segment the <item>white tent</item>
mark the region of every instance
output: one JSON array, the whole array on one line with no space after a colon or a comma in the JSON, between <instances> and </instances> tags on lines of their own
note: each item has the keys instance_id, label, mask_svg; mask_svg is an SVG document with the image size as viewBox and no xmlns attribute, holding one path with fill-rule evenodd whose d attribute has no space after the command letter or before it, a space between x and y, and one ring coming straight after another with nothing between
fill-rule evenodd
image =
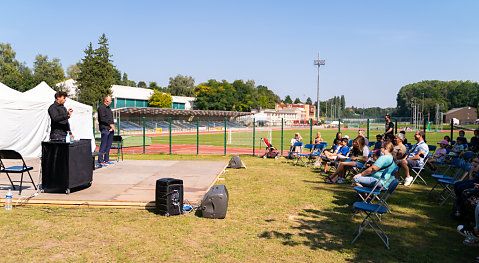
<instances>
[{"instance_id":1,"label":"white tent","mask_svg":"<svg viewBox=\"0 0 479 263\"><path fill-rule=\"evenodd\" d=\"M50 119L48 113L48 107L53 103L55 91L48 86L44 81L34 88L26 92L22 93L16 91L12 92L10 88L0 87L0 116L3 126L0 130L0 149L12 149L18 151L25 157L41 157L41 141L48 140L50 131ZM72 132L75 136L75 139L92 139L92 151L94 147L92 107L69 99L66 100L65 106L74 110L73 114L69 120Z\"/></svg>"}]
</instances>

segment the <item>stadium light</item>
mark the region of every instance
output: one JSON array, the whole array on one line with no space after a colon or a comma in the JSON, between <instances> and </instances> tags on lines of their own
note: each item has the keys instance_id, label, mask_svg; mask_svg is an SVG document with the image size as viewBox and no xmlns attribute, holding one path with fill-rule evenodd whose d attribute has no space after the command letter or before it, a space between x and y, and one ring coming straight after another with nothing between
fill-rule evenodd
<instances>
[{"instance_id":1,"label":"stadium light","mask_svg":"<svg viewBox=\"0 0 479 263\"><path fill-rule=\"evenodd\" d=\"M318 73L317 90L317 120L319 124L320 118L320 66L324 66L325 64L325 60L322 60L321 61L319 51L318 54L318 60L314 60L314 65L318 67Z\"/></svg>"}]
</instances>

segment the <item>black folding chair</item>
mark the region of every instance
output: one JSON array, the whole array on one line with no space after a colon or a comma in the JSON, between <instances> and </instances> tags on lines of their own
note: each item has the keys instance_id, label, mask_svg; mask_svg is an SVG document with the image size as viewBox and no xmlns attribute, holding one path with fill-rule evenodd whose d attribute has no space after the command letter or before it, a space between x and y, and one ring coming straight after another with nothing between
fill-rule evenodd
<instances>
[{"instance_id":1,"label":"black folding chair","mask_svg":"<svg viewBox=\"0 0 479 263\"><path fill-rule=\"evenodd\" d=\"M121 154L121 158L123 162L123 141L122 136L118 135L114 135L113 138L111 149L116 149L118 150L117 155L117 161L119 161L120 154Z\"/></svg>"},{"instance_id":2,"label":"black folding chair","mask_svg":"<svg viewBox=\"0 0 479 263\"><path fill-rule=\"evenodd\" d=\"M11 179L9 174L12 173L21 173L20 185L19 194L20 195L22 190L23 176L24 173L27 172L36 191L38 189L37 188L34 182L30 173L30 171L34 168L30 166L27 166L21 154L13 150L0 150L0 173L6 173L9 180L12 185L12 186L15 191L15 187ZM13 166L6 168L3 162L3 160L7 159L22 160L23 165L21 166Z\"/></svg>"}]
</instances>

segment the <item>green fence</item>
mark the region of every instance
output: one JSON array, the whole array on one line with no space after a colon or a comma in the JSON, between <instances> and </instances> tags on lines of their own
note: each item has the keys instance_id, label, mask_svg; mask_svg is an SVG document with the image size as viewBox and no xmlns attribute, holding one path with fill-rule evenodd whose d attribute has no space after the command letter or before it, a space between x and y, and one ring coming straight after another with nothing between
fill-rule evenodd
<instances>
[{"instance_id":1,"label":"green fence","mask_svg":"<svg viewBox=\"0 0 479 263\"><path fill-rule=\"evenodd\" d=\"M375 141L376 134L383 134L385 127L384 119L348 119L326 120L320 125L314 125L310 124L299 126L286 125L283 119L280 126L268 126L263 122L259 122L253 119L249 122L241 122L231 119L206 118L190 117L181 119L168 117L140 117L116 118L116 134L121 135L124 141L124 152L136 154L162 153L169 154L216 154L225 155L236 154L261 156L265 153L266 145L262 140L266 139L284 155L289 151L291 140L297 132L301 134L304 143L311 143L319 131L326 142L332 142L337 132L341 131L343 135L347 135L351 138L355 138L361 129L371 141ZM431 144L435 144L446 135L456 137L457 130L447 131L437 130L434 125L423 123L421 130L426 130L426 138ZM406 128L406 137L409 142L414 142L414 131L410 128L411 124L405 119L391 119L396 125L397 132ZM100 137L96 123L96 137ZM472 133L466 133L472 137Z\"/></svg>"}]
</instances>

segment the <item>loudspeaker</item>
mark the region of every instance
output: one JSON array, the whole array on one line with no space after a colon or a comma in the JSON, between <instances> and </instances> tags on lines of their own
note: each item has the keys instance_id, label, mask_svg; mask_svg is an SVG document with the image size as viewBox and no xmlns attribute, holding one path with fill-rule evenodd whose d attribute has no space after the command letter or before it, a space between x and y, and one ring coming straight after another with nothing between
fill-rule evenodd
<instances>
[{"instance_id":1,"label":"loudspeaker","mask_svg":"<svg viewBox=\"0 0 479 263\"><path fill-rule=\"evenodd\" d=\"M183 182L181 179L167 178L161 178L156 181L156 191L155 195L156 207L157 212L161 215L169 216L172 215L179 215L183 213Z\"/></svg>"},{"instance_id":2,"label":"loudspeaker","mask_svg":"<svg viewBox=\"0 0 479 263\"><path fill-rule=\"evenodd\" d=\"M206 218L222 219L225 218L227 210L229 197L228 198L228 193L225 185L215 185L206 193L201 203L202 216Z\"/></svg>"},{"instance_id":3,"label":"loudspeaker","mask_svg":"<svg viewBox=\"0 0 479 263\"><path fill-rule=\"evenodd\" d=\"M239 156L234 156L230 159L228 167L230 168L237 169L242 168L243 163Z\"/></svg>"}]
</instances>

